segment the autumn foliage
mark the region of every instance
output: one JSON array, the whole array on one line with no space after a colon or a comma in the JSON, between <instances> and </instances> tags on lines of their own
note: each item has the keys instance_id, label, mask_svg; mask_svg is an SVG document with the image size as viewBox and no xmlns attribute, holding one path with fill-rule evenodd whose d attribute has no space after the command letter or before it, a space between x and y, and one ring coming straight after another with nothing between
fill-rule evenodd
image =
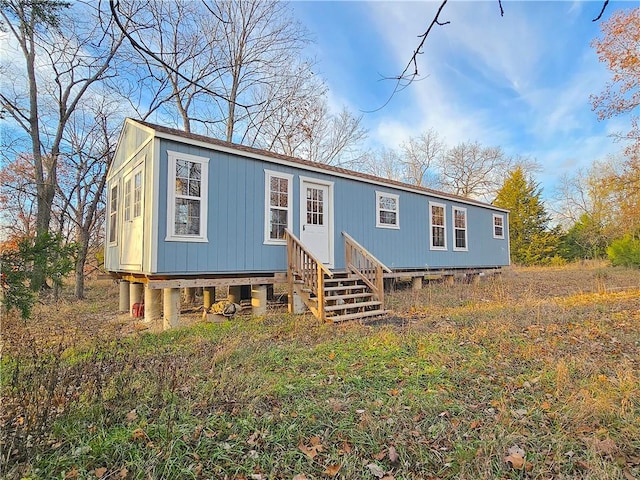
<instances>
[{"instance_id":1,"label":"autumn foliage","mask_svg":"<svg viewBox=\"0 0 640 480\"><path fill-rule=\"evenodd\" d=\"M592 104L600 119L605 119L624 114L631 113L632 129L625 136L634 142L630 148L636 151L640 145L640 128L637 115L633 113L640 104L640 29L640 6L632 9L615 11L611 18L602 24L602 37L595 39L592 44L601 62L605 63L613 75L602 94L592 96Z\"/></svg>"}]
</instances>

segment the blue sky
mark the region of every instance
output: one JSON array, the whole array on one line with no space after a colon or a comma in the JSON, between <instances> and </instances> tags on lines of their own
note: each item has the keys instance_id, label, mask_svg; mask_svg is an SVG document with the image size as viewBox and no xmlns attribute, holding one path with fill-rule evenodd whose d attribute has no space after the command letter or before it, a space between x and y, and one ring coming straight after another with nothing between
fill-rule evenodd
<instances>
[{"instance_id":1,"label":"blue sky","mask_svg":"<svg viewBox=\"0 0 640 480\"><path fill-rule=\"evenodd\" d=\"M419 59L420 80L394 96L385 107L372 113L364 113L363 124L369 131L369 145L397 148L401 142L430 128L438 132L450 146L469 139L490 146L501 146L508 154L530 156L539 162L543 170L535 175L546 195L550 195L560 176L590 166L594 161L620 151L621 146L609 136L612 132L629 130L626 117L600 122L591 108L589 95L601 93L610 75L589 44L600 32L600 23L591 22L601 11L602 1L558 1L552 2L503 0L504 18L500 14L498 1L449 1L439 19L451 24L433 29ZM369 112L383 106L394 87L394 82L382 78L398 75L404 68L440 4L436 2L297 1L292 4L296 16L310 31L315 41L308 53L318 61L317 70L327 81L331 91L331 103L337 108L346 104L354 113ZM618 9L638 6L638 1L611 1L602 19Z\"/></svg>"}]
</instances>

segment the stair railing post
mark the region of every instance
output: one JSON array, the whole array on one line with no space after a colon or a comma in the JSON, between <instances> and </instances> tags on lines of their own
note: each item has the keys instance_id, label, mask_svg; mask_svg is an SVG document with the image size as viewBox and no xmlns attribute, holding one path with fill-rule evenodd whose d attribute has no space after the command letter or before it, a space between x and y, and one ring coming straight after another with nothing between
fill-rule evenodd
<instances>
[{"instance_id":1,"label":"stair railing post","mask_svg":"<svg viewBox=\"0 0 640 480\"><path fill-rule=\"evenodd\" d=\"M382 304L383 309L384 307L384 291L383 270L380 265L376 265L376 286L378 291L377 293L378 299Z\"/></svg>"},{"instance_id":2,"label":"stair railing post","mask_svg":"<svg viewBox=\"0 0 640 480\"><path fill-rule=\"evenodd\" d=\"M318 310L320 317L320 319L323 323L326 319L325 304L324 279L324 273L322 268L317 267L317 284L318 282L317 291Z\"/></svg>"}]
</instances>

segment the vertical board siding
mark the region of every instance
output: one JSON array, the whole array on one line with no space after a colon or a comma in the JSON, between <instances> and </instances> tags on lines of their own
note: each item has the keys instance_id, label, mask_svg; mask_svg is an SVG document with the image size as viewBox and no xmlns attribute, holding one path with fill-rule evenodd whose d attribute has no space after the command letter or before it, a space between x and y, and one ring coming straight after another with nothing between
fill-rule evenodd
<instances>
[{"instance_id":1,"label":"vertical board siding","mask_svg":"<svg viewBox=\"0 0 640 480\"><path fill-rule=\"evenodd\" d=\"M486 267L509 265L508 239L493 239L493 209L443 199L354 180L212 150L203 147L162 139L159 155L160 168L157 273L169 274L202 273L263 272L282 271L286 270L286 245L264 245L265 213L265 169L294 175L290 200L294 204L290 227L297 236L300 232L300 175L334 183L334 267L343 270L345 263L342 230L348 233L391 269L408 269ZM167 150L175 151L209 158L209 184L207 233L208 243L165 241L167 230ZM399 195L399 229L376 228L376 190ZM434 251L429 248L430 200L446 204L446 225L447 251ZM464 207L467 213L467 237L468 251L454 251L452 206ZM505 232L508 232L508 217L505 212Z\"/></svg>"}]
</instances>

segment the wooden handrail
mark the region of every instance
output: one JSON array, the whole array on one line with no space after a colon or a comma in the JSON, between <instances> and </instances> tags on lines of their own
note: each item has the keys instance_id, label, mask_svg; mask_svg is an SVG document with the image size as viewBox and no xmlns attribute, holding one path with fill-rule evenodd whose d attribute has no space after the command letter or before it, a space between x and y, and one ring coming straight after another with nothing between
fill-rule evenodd
<instances>
[{"instance_id":1,"label":"wooden handrail","mask_svg":"<svg viewBox=\"0 0 640 480\"><path fill-rule=\"evenodd\" d=\"M287 244L288 272L288 282L290 299L293 299L294 285L294 280L298 280L302 283L302 287L307 290L310 296L315 296L317 300L317 309L308 303L307 305L321 321L325 321L324 300L324 274L333 278L333 272L311 253L293 233L289 229L285 229Z\"/></svg>"},{"instance_id":2,"label":"wooden handrail","mask_svg":"<svg viewBox=\"0 0 640 480\"><path fill-rule=\"evenodd\" d=\"M392 270L388 268L388 267L362 246L354 239L347 233L343 231L342 234L345 238L345 240L351 243L373 262L379 264L382 268L384 270L388 273L392 273Z\"/></svg>"},{"instance_id":3,"label":"wooden handrail","mask_svg":"<svg viewBox=\"0 0 640 480\"><path fill-rule=\"evenodd\" d=\"M384 302L384 293L383 270L389 273L393 272L349 235L343 231L342 234L345 240L345 258L346 268L357 276L371 288L374 294L380 302Z\"/></svg>"}]
</instances>

